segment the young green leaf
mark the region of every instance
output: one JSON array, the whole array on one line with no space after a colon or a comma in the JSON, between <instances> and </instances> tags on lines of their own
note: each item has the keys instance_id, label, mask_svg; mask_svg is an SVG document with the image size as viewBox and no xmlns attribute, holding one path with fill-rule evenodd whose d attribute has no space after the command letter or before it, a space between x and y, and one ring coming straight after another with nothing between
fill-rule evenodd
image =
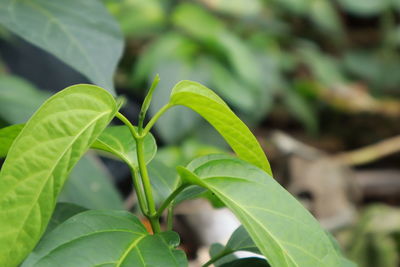
<instances>
[{"instance_id":1,"label":"young green leaf","mask_svg":"<svg viewBox=\"0 0 400 267\"><path fill-rule=\"evenodd\" d=\"M175 249L179 242L179 236L173 232L165 232L160 234L150 235L137 217L130 213L125 211L86 211L75 216L69 219L59 226L42 240L30 258L22 265L23 267L82 266L153 266L184 267L188 265L185 254L182 251Z\"/></svg>"},{"instance_id":2,"label":"young green leaf","mask_svg":"<svg viewBox=\"0 0 400 267\"><path fill-rule=\"evenodd\" d=\"M248 128L232 111L225 102L212 91L206 87L196 82L188 81L180 81L173 89L171 94L170 103L172 105L180 105L185 106L193 110L199 114L209 122L223 137L232 148L238 156L238 157L259 167L271 175L272 175L271 169L268 161L262 149L254 136Z\"/></svg>"},{"instance_id":3,"label":"young green leaf","mask_svg":"<svg viewBox=\"0 0 400 267\"><path fill-rule=\"evenodd\" d=\"M140 111L139 118L138 126L140 131L141 131L146 114L149 107L152 99L153 93L158 84L160 80L159 75L157 74L154 79L150 88L144 100Z\"/></svg>"},{"instance_id":4,"label":"young green leaf","mask_svg":"<svg viewBox=\"0 0 400 267\"><path fill-rule=\"evenodd\" d=\"M123 39L118 25L105 8L102 3L96 0L69 0L67 5L63 0L54 0L50 1L44 0L0 0L0 24L21 37L47 51L51 53L87 77L96 84L106 88L114 94L113 77L116 66L122 53Z\"/></svg>"},{"instance_id":5,"label":"young green leaf","mask_svg":"<svg viewBox=\"0 0 400 267\"><path fill-rule=\"evenodd\" d=\"M132 134L127 126L112 126L105 129L92 145L91 148L105 151L110 153L116 156L123 161L133 168L138 168L137 154L136 149L136 143L132 135ZM149 163L154 157L156 153L157 149L156 143L154 137L149 132L144 139L144 150L146 163Z\"/></svg>"},{"instance_id":6,"label":"young green leaf","mask_svg":"<svg viewBox=\"0 0 400 267\"><path fill-rule=\"evenodd\" d=\"M179 171L182 177L187 183L194 184L207 188L215 194L239 219L257 246L272 266L316 266L333 267L340 266L340 257L328 237L317 222L303 206L264 171L242 160L224 155L210 155L194 160L187 168L179 167Z\"/></svg>"},{"instance_id":7,"label":"young green leaf","mask_svg":"<svg viewBox=\"0 0 400 267\"><path fill-rule=\"evenodd\" d=\"M75 85L67 88L47 100L31 118L13 143L9 151L0 173L0 266L15 266L21 262L35 245L40 238L45 229L55 205L57 197L68 175L73 167L99 135L106 127L117 112L118 107L113 97L106 91L99 87L91 85Z\"/></svg>"}]
</instances>

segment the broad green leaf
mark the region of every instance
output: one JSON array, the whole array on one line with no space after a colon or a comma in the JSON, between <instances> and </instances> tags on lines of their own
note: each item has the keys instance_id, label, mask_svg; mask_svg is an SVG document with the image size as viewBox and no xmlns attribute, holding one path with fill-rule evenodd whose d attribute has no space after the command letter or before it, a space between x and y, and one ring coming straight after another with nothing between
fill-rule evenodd
<instances>
[{"instance_id":1,"label":"broad green leaf","mask_svg":"<svg viewBox=\"0 0 400 267\"><path fill-rule=\"evenodd\" d=\"M3 128L0 129L0 158L5 158L13 142L16 138L24 126L24 124L18 124L14 125Z\"/></svg>"},{"instance_id":2,"label":"broad green leaf","mask_svg":"<svg viewBox=\"0 0 400 267\"><path fill-rule=\"evenodd\" d=\"M29 260L22 267L67 266L144 266L164 266L179 267L188 265L184 252L174 248L179 244L179 236L173 232L165 232L160 234L150 235L137 217L130 213L123 211L88 211L79 214L67 220L44 238L31 256L35 260Z\"/></svg>"},{"instance_id":3,"label":"broad green leaf","mask_svg":"<svg viewBox=\"0 0 400 267\"><path fill-rule=\"evenodd\" d=\"M118 108L114 98L106 91L99 87L91 85L76 85L67 88L47 100L31 118L27 123L12 145L2 168L0 175L0 266L14 266L20 263L34 246L40 238L45 229L55 205L57 197L68 175L76 163L105 128L114 116Z\"/></svg>"},{"instance_id":4,"label":"broad green leaf","mask_svg":"<svg viewBox=\"0 0 400 267\"><path fill-rule=\"evenodd\" d=\"M111 175L99 159L90 153L87 154L79 160L73 169L59 196L58 201L74 203L89 209L116 209L120 210L124 209L124 206L122 198L112 182L112 177Z\"/></svg>"},{"instance_id":5,"label":"broad green leaf","mask_svg":"<svg viewBox=\"0 0 400 267\"><path fill-rule=\"evenodd\" d=\"M254 136L249 129L233 112L223 100L212 91L204 86L198 83L190 81L181 81L173 88L170 99L170 105L180 105L185 106L193 110L199 114L211 124L222 136L232 148L238 156L238 157L255 165L261 168L270 174L272 174L269 163L261 147Z\"/></svg>"},{"instance_id":6,"label":"broad green leaf","mask_svg":"<svg viewBox=\"0 0 400 267\"><path fill-rule=\"evenodd\" d=\"M91 146L91 148L108 152L122 160L132 167L137 168L136 142L135 141L127 126L110 126L105 129ZM0 129L0 146L0 157L5 157L12 142L17 136L24 126L23 124L19 124ZM155 140L152 134L148 134L144 140L146 163L149 163L155 156L157 149Z\"/></svg>"},{"instance_id":7,"label":"broad green leaf","mask_svg":"<svg viewBox=\"0 0 400 267\"><path fill-rule=\"evenodd\" d=\"M137 168L138 166L136 147L136 142L127 126L113 126L105 129L92 145L91 148L105 151L113 154L133 168ZM154 157L156 153L157 149L156 143L154 137L149 133L144 140L144 150L146 163L149 163Z\"/></svg>"},{"instance_id":8,"label":"broad green leaf","mask_svg":"<svg viewBox=\"0 0 400 267\"><path fill-rule=\"evenodd\" d=\"M340 257L328 237L318 223L302 205L263 170L239 159L224 155L210 155L194 160L186 169L180 166L179 170L183 179L188 183L205 187L215 194L237 217L241 222L262 254L266 257L272 266L302 266L306 267L313 266L333 267L340 266Z\"/></svg>"},{"instance_id":9,"label":"broad green leaf","mask_svg":"<svg viewBox=\"0 0 400 267\"><path fill-rule=\"evenodd\" d=\"M10 123L14 124L25 123L40 106L50 95L49 93L39 90L28 82L18 77L10 75L0 75L0 117Z\"/></svg>"},{"instance_id":10,"label":"broad green leaf","mask_svg":"<svg viewBox=\"0 0 400 267\"><path fill-rule=\"evenodd\" d=\"M100 1L94 0L69 0L67 5L63 0L0 0L0 23L9 30L30 42L51 53L89 78L93 83L102 86L114 94L113 75L118 61L122 53L123 39L118 25L110 15Z\"/></svg>"},{"instance_id":11,"label":"broad green leaf","mask_svg":"<svg viewBox=\"0 0 400 267\"><path fill-rule=\"evenodd\" d=\"M60 200L71 202L93 209L123 209L123 204L121 198L116 190L111 183L111 178L101 162L91 155L85 155L71 172L70 179L68 179L60 196ZM4 117L11 123L15 123L26 122L30 117L50 95L46 92L41 91L22 79L12 76L0 76L0 116ZM6 156L13 140L14 140L22 129L24 125L13 125L0 130L0 158Z\"/></svg>"}]
</instances>

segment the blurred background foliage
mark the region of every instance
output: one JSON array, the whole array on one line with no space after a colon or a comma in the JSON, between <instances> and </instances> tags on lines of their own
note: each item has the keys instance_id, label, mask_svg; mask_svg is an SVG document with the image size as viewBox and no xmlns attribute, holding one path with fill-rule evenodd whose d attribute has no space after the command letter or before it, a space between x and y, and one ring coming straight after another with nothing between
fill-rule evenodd
<instances>
[{"instance_id":1,"label":"blurred background foliage","mask_svg":"<svg viewBox=\"0 0 400 267\"><path fill-rule=\"evenodd\" d=\"M127 104L122 112L135 123L140 104L155 75L160 74L161 81L154 94L149 113L153 114L166 103L173 85L183 79L195 80L215 90L254 131L263 145L267 139L267 133L274 129L281 129L312 145L331 153L357 148L400 133L400 0L194 0L190 1L168 0L101 0L108 10L118 22L125 38L125 48L115 76L115 86L118 93L126 96ZM57 59L0 27L0 127L25 122L49 95L71 84L88 82L86 78ZM364 211L356 226L348 228L339 236L351 258L363 266L399 266L399 211L397 207L369 206L369 200L361 203ZM226 149L225 143L201 118L186 108L176 108L168 112L156 126L155 133L159 140L159 153L152 169L169 171L178 164L184 164L197 156ZM87 156L74 171L61 198L88 208L123 208L123 198L128 197L131 180L128 169L121 163L91 155ZM389 167L399 169L398 155L361 168ZM400 202L397 198L380 202L397 206ZM393 218L383 227L379 218ZM119 190L109 186L112 180ZM280 162L274 169L280 168Z\"/></svg>"}]
</instances>

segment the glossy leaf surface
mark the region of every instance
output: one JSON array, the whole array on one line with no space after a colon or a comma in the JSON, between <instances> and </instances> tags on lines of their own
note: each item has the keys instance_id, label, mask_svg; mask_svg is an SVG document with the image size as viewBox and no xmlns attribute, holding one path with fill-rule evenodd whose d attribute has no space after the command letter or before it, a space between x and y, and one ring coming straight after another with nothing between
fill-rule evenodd
<instances>
[{"instance_id":1,"label":"glossy leaf surface","mask_svg":"<svg viewBox=\"0 0 400 267\"><path fill-rule=\"evenodd\" d=\"M126 126L112 126L107 128L97 139L92 145L91 148L102 150L111 153L119 158L134 168L138 168L138 164L136 152L136 143L128 127ZM156 153L157 149L156 143L154 137L149 133L144 139L144 155L146 163L149 163L154 157Z\"/></svg>"},{"instance_id":2,"label":"glossy leaf surface","mask_svg":"<svg viewBox=\"0 0 400 267\"><path fill-rule=\"evenodd\" d=\"M0 23L9 30L30 42L51 53L69 65L82 73L96 84L107 88L110 92L114 92L113 85L113 75L117 64L122 52L123 41L119 26L109 14L101 2L94 0L69 0L67 5L63 0L0 0Z\"/></svg>"},{"instance_id":3,"label":"glossy leaf surface","mask_svg":"<svg viewBox=\"0 0 400 267\"><path fill-rule=\"evenodd\" d=\"M112 119L117 111L117 106L113 97L105 90L96 86L88 85L78 85L69 87L55 95L45 102L27 123L11 147L2 168L0 175L0 244L0 266L14 266L21 262L38 241L45 229L55 205L57 197L68 175L73 167Z\"/></svg>"},{"instance_id":4,"label":"glossy leaf surface","mask_svg":"<svg viewBox=\"0 0 400 267\"><path fill-rule=\"evenodd\" d=\"M188 165L187 169L179 168L180 173L186 182L207 188L215 194L237 217L246 229L256 245L272 266L319 266L329 267L340 266L340 257L328 237L317 222L303 206L264 171L239 159L224 155L210 155L195 160Z\"/></svg>"},{"instance_id":5,"label":"glossy leaf surface","mask_svg":"<svg viewBox=\"0 0 400 267\"><path fill-rule=\"evenodd\" d=\"M150 235L137 217L128 212L122 211L88 211L79 214L67 220L44 238L31 256L32 260L28 259L27 263L22 266L27 267L34 266L38 267L51 266L74 266L79 267L88 266L155 266L176 267L187 266L186 256L182 251L174 249L179 243L179 236L173 232L166 232L154 235Z\"/></svg>"},{"instance_id":6,"label":"glossy leaf surface","mask_svg":"<svg viewBox=\"0 0 400 267\"><path fill-rule=\"evenodd\" d=\"M249 129L233 112L224 101L208 88L196 82L188 81L180 81L173 89L171 94L170 103L173 105L180 105L185 106L193 110L199 114L209 122L223 137L232 148L238 156L238 157L259 167L271 175L271 171L269 163L262 149L254 136Z\"/></svg>"}]
</instances>

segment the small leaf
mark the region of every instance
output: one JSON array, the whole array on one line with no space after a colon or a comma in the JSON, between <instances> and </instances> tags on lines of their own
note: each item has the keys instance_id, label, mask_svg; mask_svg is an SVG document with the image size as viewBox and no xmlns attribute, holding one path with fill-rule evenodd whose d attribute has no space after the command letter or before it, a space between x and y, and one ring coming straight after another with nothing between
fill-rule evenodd
<instances>
[{"instance_id":1,"label":"small leaf","mask_svg":"<svg viewBox=\"0 0 400 267\"><path fill-rule=\"evenodd\" d=\"M31 256L34 260L27 259L27 263L23 267L79 266L165 266L178 267L187 266L186 255L181 251L174 248L179 244L179 236L173 232L165 232L160 234L150 235L137 217L130 213L125 211L86 211L70 218L45 237L38 246Z\"/></svg>"},{"instance_id":2,"label":"small leaf","mask_svg":"<svg viewBox=\"0 0 400 267\"><path fill-rule=\"evenodd\" d=\"M248 232L254 242L272 266L314 266L333 267L340 266L341 259L331 242L329 238L321 228L319 224L301 204L264 171L242 160L224 155L209 155L195 160L186 168L178 168L182 178L188 183L204 187L214 193L237 217Z\"/></svg>"},{"instance_id":3,"label":"small leaf","mask_svg":"<svg viewBox=\"0 0 400 267\"><path fill-rule=\"evenodd\" d=\"M106 10L102 3L96 0L69 0L67 5L63 0L0 0L0 24L26 40L51 53L87 77L96 84L106 88L114 94L113 77L116 66L122 53L123 39L118 25Z\"/></svg>"},{"instance_id":4,"label":"small leaf","mask_svg":"<svg viewBox=\"0 0 400 267\"><path fill-rule=\"evenodd\" d=\"M270 174L272 173L269 163L262 149L254 136L248 128L232 111L225 102L212 91L204 86L198 83L190 81L181 81L173 88L170 100L170 104L175 105L180 105L185 106L193 110L199 114L205 119L219 132L240 158L253 164L261 168Z\"/></svg>"},{"instance_id":5,"label":"small leaf","mask_svg":"<svg viewBox=\"0 0 400 267\"><path fill-rule=\"evenodd\" d=\"M33 248L43 233L50 218L56 202L57 197L68 175L73 167L99 135L107 126L117 111L117 105L113 97L106 91L99 87L91 85L75 85L67 88L47 100L31 118L27 123L12 145L0 173L0 266L14 266L20 263Z\"/></svg>"},{"instance_id":6,"label":"small leaf","mask_svg":"<svg viewBox=\"0 0 400 267\"><path fill-rule=\"evenodd\" d=\"M0 158L5 158L13 142L16 138L24 126L24 124L17 124L15 125L14 125L3 128L0 129Z\"/></svg>"},{"instance_id":7,"label":"small leaf","mask_svg":"<svg viewBox=\"0 0 400 267\"><path fill-rule=\"evenodd\" d=\"M133 168L137 168L138 166L136 147L136 142L127 126L113 126L106 128L92 145L91 148L105 151L113 154ZM156 143L154 138L150 133L144 138L145 157L146 163L149 163L154 157L156 153L157 149Z\"/></svg>"}]
</instances>

